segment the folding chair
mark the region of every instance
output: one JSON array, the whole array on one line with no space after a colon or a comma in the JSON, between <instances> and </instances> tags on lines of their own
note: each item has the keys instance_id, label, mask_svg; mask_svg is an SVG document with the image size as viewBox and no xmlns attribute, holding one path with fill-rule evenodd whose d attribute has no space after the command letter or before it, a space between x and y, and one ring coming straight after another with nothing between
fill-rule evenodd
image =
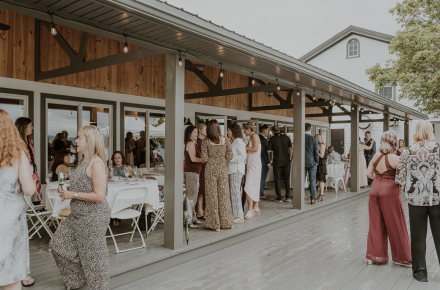
<instances>
[{"instance_id":1,"label":"folding chair","mask_svg":"<svg viewBox=\"0 0 440 290\"><path fill-rule=\"evenodd\" d=\"M151 226L149 230L148 228L146 234L148 235L150 231L154 230L157 225L159 222L164 223L164 202L159 202L159 206L158 209L153 211L152 213L154 213L155 217ZM153 177L157 180L158 186L164 186L164 176L160 175L159 176L155 176ZM145 210L145 213L147 219L147 210ZM147 227L147 222L146 225Z\"/></svg>"},{"instance_id":2,"label":"folding chair","mask_svg":"<svg viewBox=\"0 0 440 290\"><path fill-rule=\"evenodd\" d=\"M338 164L337 164L335 172L330 175L328 175L327 180L326 189L327 187L327 185L330 180L333 180L335 185L335 189L336 193L338 193L339 183L339 181L342 181L343 187L345 192L346 192L345 181L345 163L340 163Z\"/></svg>"},{"instance_id":3,"label":"folding chair","mask_svg":"<svg viewBox=\"0 0 440 290\"><path fill-rule=\"evenodd\" d=\"M53 200L57 199L60 200L60 198L57 191L53 190L47 190L46 188L46 197L51 208L52 208L53 210L54 206ZM52 214L51 216L52 224L57 228L60 224L61 217L58 215L54 215L53 211L52 209ZM56 221L56 225L54 222L52 221Z\"/></svg>"},{"instance_id":4,"label":"folding chair","mask_svg":"<svg viewBox=\"0 0 440 290\"><path fill-rule=\"evenodd\" d=\"M30 209L29 208L26 212L27 220L28 220L33 224L32 228L28 230L29 239L33 237L36 233L41 238L39 231L42 227L44 228L51 238L52 238L53 234L49 228L47 224L47 223L50 219L51 214L52 216L52 211L37 212L37 210L33 204L30 196L25 196L25 199ZM36 221L33 220L34 216L36 219ZM32 233L33 229L35 231Z\"/></svg>"},{"instance_id":5,"label":"folding chair","mask_svg":"<svg viewBox=\"0 0 440 290\"><path fill-rule=\"evenodd\" d=\"M131 208L129 208L133 206L146 204L145 203L148 191L146 187L133 187L129 188L125 188L121 189L116 193L114 202L112 208L111 214L111 218L116 219L133 219L135 226L133 231L118 234L114 235L109 224L108 227L110 235L105 237L112 237L116 249L116 253L124 252L136 249L145 248L146 246L141 232L138 225L138 221L140 216L141 216L142 206ZM124 250L119 250L115 237L123 235L131 234L130 242L132 241L136 228L141 236L143 247L137 247Z\"/></svg>"}]
</instances>

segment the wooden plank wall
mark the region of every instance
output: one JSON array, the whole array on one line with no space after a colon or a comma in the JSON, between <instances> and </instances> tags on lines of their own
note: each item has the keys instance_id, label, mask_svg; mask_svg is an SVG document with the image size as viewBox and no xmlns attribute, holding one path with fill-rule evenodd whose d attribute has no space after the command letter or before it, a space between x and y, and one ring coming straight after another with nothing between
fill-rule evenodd
<instances>
[{"instance_id":1,"label":"wooden plank wall","mask_svg":"<svg viewBox=\"0 0 440 290\"><path fill-rule=\"evenodd\" d=\"M165 55L157 56L61 77L46 80L42 82L67 86L164 99L165 95ZM0 76L35 81L34 69L35 59L34 55L35 19L20 14L0 9L0 22L11 26L11 30L1 33L0 42ZM43 24L40 28L41 44L41 70L46 71L69 65L69 58ZM91 60L123 52L122 51L124 43L95 35L89 35L86 60ZM249 106L247 94L190 100L185 102L247 111ZM223 89L238 88L248 86L249 77L226 71L223 83ZM56 25L57 29L75 51L79 50L81 35L81 31ZM207 91L207 86L191 72L187 71L185 82L185 93L191 93ZM264 93L254 93L254 106L277 105L275 98L268 99ZM206 75L212 82L216 83L219 72L218 68L205 66L204 71ZM293 117L293 109L261 111L263 113L289 117ZM318 113L322 111L317 108L307 108L305 113ZM328 122L326 117L311 119L321 121ZM129 45L130 50L137 49L134 45ZM288 96L286 92L279 92L284 97Z\"/></svg>"}]
</instances>

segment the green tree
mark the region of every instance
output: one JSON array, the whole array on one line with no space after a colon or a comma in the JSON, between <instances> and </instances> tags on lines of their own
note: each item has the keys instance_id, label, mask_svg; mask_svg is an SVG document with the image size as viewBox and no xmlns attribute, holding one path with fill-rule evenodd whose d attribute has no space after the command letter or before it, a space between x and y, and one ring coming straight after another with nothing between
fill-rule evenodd
<instances>
[{"instance_id":1,"label":"green tree","mask_svg":"<svg viewBox=\"0 0 440 290\"><path fill-rule=\"evenodd\" d=\"M440 100L440 0L404 0L389 11L397 17L397 22L401 25L401 29L396 33L389 46L389 52L397 56L397 59L391 59L386 62L384 67L377 63L372 68L365 70L371 81L376 83L376 90L391 82L393 86L399 85L401 90L399 99L406 98L411 100L415 100L415 106L419 108L422 112L439 116Z\"/></svg>"}]
</instances>

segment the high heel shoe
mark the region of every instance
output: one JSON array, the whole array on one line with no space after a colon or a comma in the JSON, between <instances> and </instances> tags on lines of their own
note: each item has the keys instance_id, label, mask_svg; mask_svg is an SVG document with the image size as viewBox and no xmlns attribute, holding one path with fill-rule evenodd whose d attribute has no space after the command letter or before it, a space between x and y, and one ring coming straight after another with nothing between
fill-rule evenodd
<instances>
[{"instance_id":1,"label":"high heel shoe","mask_svg":"<svg viewBox=\"0 0 440 290\"><path fill-rule=\"evenodd\" d=\"M254 216L254 212L251 210L252 211L248 211L244 218L246 219L250 219Z\"/></svg>"},{"instance_id":2,"label":"high heel shoe","mask_svg":"<svg viewBox=\"0 0 440 290\"><path fill-rule=\"evenodd\" d=\"M259 208L255 209L253 209L253 216L260 216L261 210L260 212Z\"/></svg>"}]
</instances>

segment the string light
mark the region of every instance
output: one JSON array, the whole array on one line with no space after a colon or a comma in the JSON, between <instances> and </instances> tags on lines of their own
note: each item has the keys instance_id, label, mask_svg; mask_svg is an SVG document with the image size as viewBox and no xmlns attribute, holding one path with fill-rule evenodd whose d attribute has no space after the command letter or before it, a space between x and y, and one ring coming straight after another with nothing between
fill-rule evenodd
<instances>
[{"instance_id":1,"label":"string light","mask_svg":"<svg viewBox=\"0 0 440 290\"><path fill-rule=\"evenodd\" d=\"M222 78L224 77L224 72L222 68L222 63L220 62L221 67L219 76Z\"/></svg>"},{"instance_id":2,"label":"string light","mask_svg":"<svg viewBox=\"0 0 440 290\"><path fill-rule=\"evenodd\" d=\"M128 48L128 43L127 36L124 32L125 41L126 40L123 50L124 53L128 53L129 49Z\"/></svg>"},{"instance_id":3,"label":"string light","mask_svg":"<svg viewBox=\"0 0 440 290\"><path fill-rule=\"evenodd\" d=\"M54 23L53 18L53 13L51 12L49 12L51 17L51 35L56 36L57 34L57 30Z\"/></svg>"},{"instance_id":4,"label":"string light","mask_svg":"<svg viewBox=\"0 0 440 290\"><path fill-rule=\"evenodd\" d=\"M314 94L313 95L313 99L315 102L316 98L315 95L315 90L313 90Z\"/></svg>"},{"instance_id":5,"label":"string light","mask_svg":"<svg viewBox=\"0 0 440 290\"><path fill-rule=\"evenodd\" d=\"M372 114L372 111L370 109L369 114Z\"/></svg>"},{"instance_id":6,"label":"string light","mask_svg":"<svg viewBox=\"0 0 440 290\"><path fill-rule=\"evenodd\" d=\"M277 83L277 90L279 91L281 89L279 83L278 79L276 79Z\"/></svg>"},{"instance_id":7,"label":"string light","mask_svg":"<svg viewBox=\"0 0 440 290\"><path fill-rule=\"evenodd\" d=\"M182 63L181 52L182 51L178 50L179 54L179 66L182 66L183 62Z\"/></svg>"},{"instance_id":8,"label":"string light","mask_svg":"<svg viewBox=\"0 0 440 290\"><path fill-rule=\"evenodd\" d=\"M351 105L351 110L354 110L354 106L353 101Z\"/></svg>"},{"instance_id":9,"label":"string light","mask_svg":"<svg viewBox=\"0 0 440 290\"><path fill-rule=\"evenodd\" d=\"M363 113L364 112L364 108L361 108L361 112Z\"/></svg>"},{"instance_id":10,"label":"string light","mask_svg":"<svg viewBox=\"0 0 440 290\"><path fill-rule=\"evenodd\" d=\"M298 85L296 85L297 92L297 96L300 96L300 91L299 93Z\"/></svg>"},{"instance_id":11,"label":"string light","mask_svg":"<svg viewBox=\"0 0 440 290\"><path fill-rule=\"evenodd\" d=\"M252 76L252 81L251 82L253 86L255 83L254 74L255 73L251 72Z\"/></svg>"}]
</instances>

